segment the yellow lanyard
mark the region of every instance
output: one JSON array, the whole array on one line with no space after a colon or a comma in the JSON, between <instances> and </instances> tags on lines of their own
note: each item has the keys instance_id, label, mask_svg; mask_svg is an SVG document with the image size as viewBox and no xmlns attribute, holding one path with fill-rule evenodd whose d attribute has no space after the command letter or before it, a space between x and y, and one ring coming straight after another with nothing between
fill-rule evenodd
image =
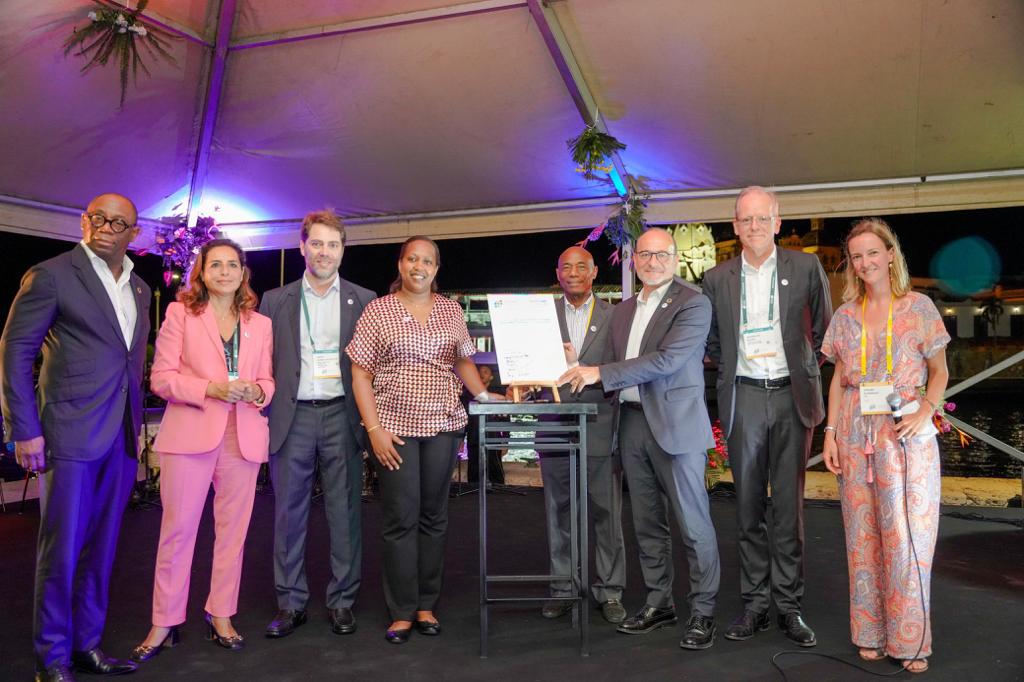
<instances>
[{"instance_id":1,"label":"yellow lanyard","mask_svg":"<svg viewBox=\"0 0 1024 682\"><path fill-rule=\"evenodd\" d=\"M893 297L891 294L888 309L886 329L886 378L891 378L893 374L892 336L893 318ZM867 377L867 335L866 314L867 296L865 295L862 300L861 359L860 357L861 371L861 377Z\"/></svg>"}]
</instances>

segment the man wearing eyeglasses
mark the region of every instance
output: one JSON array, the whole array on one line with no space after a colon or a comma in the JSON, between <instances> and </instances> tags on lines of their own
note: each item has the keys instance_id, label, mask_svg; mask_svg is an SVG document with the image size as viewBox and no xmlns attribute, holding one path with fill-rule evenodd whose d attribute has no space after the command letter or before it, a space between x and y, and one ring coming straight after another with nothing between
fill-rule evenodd
<instances>
[{"instance_id":1,"label":"man wearing eyeglasses","mask_svg":"<svg viewBox=\"0 0 1024 682\"><path fill-rule=\"evenodd\" d=\"M141 420L143 371L149 332L150 289L132 270L132 261L125 256L128 245L139 233L136 208L130 200L118 194L103 194L92 200L81 217L82 241L71 251L30 268L10 309L0 346L2 361L2 407L7 438L15 442L15 458L27 471L40 473L40 525L37 554L34 631L37 680L74 680L72 669L97 674L120 674L135 671L135 663L107 657L99 647L107 610L108 586L122 515L138 472L136 459ZM37 390L33 383L33 364L41 346L43 357Z\"/></svg>"},{"instance_id":2,"label":"man wearing eyeglasses","mask_svg":"<svg viewBox=\"0 0 1024 682\"><path fill-rule=\"evenodd\" d=\"M733 228L742 245L742 254L708 271L703 282L704 292L712 301L713 315L707 352L718 365L717 395L718 413L727 444L736 489L741 592L745 611L726 629L725 638L741 642L770 627L769 608L774 601L779 628L795 643L808 648L816 644L815 634L802 618L801 605L804 588L803 561L803 506L805 471L813 428L825 417L820 380L821 343L832 313L828 281L818 258L811 254L776 248L774 238L782 226L775 194L757 186L745 188L737 197ZM771 485L772 515L767 514L767 486Z\"/></svg>"},{"instance_id":3,"label":"man wearing eyeglasses","mask_svg":"<svg viewBox=\"0 0 1024 682\"><path fill-rule=\"evenodd\" d=\"M632 265L643 285L641 292L614 308L609 335L609 350L600 366L576 365L557 380L577 392L600 381L606 391L618 391L618 444L629 491L642 572L647 590L646 605L616 628L625 634L645 634L678 622L673 601L673 565L667 503L675 515L686 551L690 576L690 615L680 646L687 649L705 649L713 645L716 632L714 613L720 570L716 534L711 521L704 477L707 450L715 445L704 398L703 361L712 305L698 288L674 276L678 259L672 234L660 229L649 229L637 241Z\"/></svg>"}]
</instances>

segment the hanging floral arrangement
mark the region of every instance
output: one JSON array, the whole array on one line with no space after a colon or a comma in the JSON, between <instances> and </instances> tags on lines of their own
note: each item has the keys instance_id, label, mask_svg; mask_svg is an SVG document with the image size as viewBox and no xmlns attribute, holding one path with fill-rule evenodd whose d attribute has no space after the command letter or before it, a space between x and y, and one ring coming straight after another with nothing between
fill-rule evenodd
<instances>
[{"instance_id":1,"label":"hanging floral arrangement","mask_svg":"<svg viewBox=\"0 0 1024 682\"><path fill-rule=\"evenodd\" d=\"M119 106L123 107L130 74L134 83L140 68L148 76L150 72L143 59L143 50L149 57L162 59L172 64L177 63L168 50L169 42L174 37L153 26L144 24L141 14L150 0L139 0L137 9L129 10L108 6L97 0L92 0L98 8L87 13L91 23L81 28L75 28L64 44L64 55L71 53L88 58L88 62L81 69L82 74L97 66L105 66L112 61L118 66L120 79L120 101Z\"/></svg>"},{"instance_id":2,"label":"hanging floral arrangement","mask_svg":"<svg viewBox=\"0 0 1024 682\"><path fill-rule=\"evenodd\" d=\"M608 173L612 170L611 157L614 153L626 149L626 145L622 143L612 135L602 132L592 125L588 125L580 135L567 141L567 146L570 152L572 160L577 164L576 171L582 174L588 180L597 180L596 172Z\"/></svg>"},{"instance_id":3,"label":"hanging floral arrangement","mask_svg":"<svg viewBox=\"0 0 1024 682\"><path fill-rule=\"evenodd\" d=\"M644 212L646 207L646 195L631 195L609 215L606 221L596 227L582 240L575 245L586 249L587 243L597 241L603 234L615 248L609 259L614 265L621 262L622 250L624 246L633 244L646 229L647 225Z\"/></svg>"},{"instance_id":4,"label":"hanging floral arrangement","mask_svg":"<svg viewBox=\"0 0 1024 682\"><path fill-rule=\"evenodd\" d=\"M221 236L213 217L199 216L196 226L188 227L186 217L176 217L164 222L154 230L156 246L153 250L161 255L163 260L165 286L169 287L176 282L180 282L188 271L203 245Z\"/></svg>"}]
</instances>

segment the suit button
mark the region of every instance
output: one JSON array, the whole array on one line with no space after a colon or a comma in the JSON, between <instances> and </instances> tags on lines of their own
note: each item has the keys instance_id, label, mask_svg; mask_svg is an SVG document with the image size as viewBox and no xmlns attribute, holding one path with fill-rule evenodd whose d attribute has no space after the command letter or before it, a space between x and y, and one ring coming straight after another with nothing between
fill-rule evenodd
<instances>
[{"instance_id":1,"label":"suit button","mask_svg":"<svg viewBox=\"0 0 1024 682\"><path fill-rule=\"evenodd\" d=\"M294 404L298 403L297 402L297 399L295 398L291 398L291 402Z\"/></svg>"},{"instance_id":2,"label":"suit button","mask_svg":"<svg viewBox=\"0 0 1024 682\"><path fill-rule=\"evenodd\" d=\"M124 386L122 386L120 390L121 390L122 394L123 393L127 392L127 388Z\"/></svg>"},{"instance_id":3,"label":"suit button","mask_svg":"<svg viewBox=\"0 0 1024 682\"><path fill-rule=\"evenodd\" d=\"M300 376L300 371L296 371L296 374L295 374L298 379Z\"/></svg>"}]
</instances>

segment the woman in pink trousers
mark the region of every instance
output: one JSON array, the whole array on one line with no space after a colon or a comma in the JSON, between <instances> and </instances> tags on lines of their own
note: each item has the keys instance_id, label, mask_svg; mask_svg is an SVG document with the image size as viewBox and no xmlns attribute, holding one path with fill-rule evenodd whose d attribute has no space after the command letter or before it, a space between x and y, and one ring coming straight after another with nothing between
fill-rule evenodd
<instances>
[{"instance_id":1,"label":"woman in pink trousers","mask_svg":"<svg viewBox=\"0 0 1024 682\"><path fill-rule=\"evenodd\" d=\"M256 480L261 463L268 460L269 433L267 418L260 413L273 397L271 320L255 312L257 298L250 286L243 250L229 239L216 239L203 246L191 271L187 286L170 306L157 339L151 378L151 389L168 403L154 446L161 459L161 497L163 513L154 579L152 627L147 637L132 653L133 660L144 661L179 642L178 625L184 623L192 561L198 528L211 482L214 488L215 539L210 591L205 608L209 639L227 649L239 650L244 642L230 622L237 609L244 546L254 501Z\"/></svg>"}]
</instances>

